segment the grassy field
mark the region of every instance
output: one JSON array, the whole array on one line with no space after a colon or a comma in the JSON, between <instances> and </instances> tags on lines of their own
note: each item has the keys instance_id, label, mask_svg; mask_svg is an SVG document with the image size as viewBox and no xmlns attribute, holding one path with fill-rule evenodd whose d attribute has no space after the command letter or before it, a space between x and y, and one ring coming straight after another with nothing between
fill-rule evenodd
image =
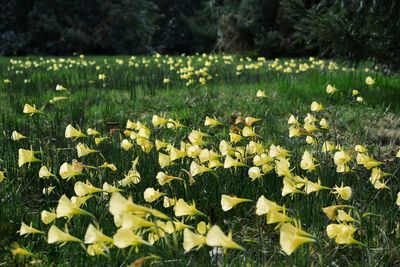
<instances>
[{"instance_id":1,"label":"grassy field","mask_svg":"<svg viewBox=\"0 0 400 267\"><path fill-rule=\"evenodd\" d=\"M220 265L229 266L308 266L312 265L325 266L392 266L400 264L399 160L396 156L400 146L400 76L386 76L367 68L353 69L327 61L312 59L296 60L284 59L272 61L217 55L207 55L171 57L155 55L138 57L5 58L0 58L0 125L2 132L0 139L0 265L75 266L123 266L127 265L200 266ZM67 228L75 240L54 232L55 226L63 231ZM76 129L76 137L66 138L68 124ZM169 177L165 183L159 181L160 171ZM333 94L326 93L329 84L338 89ZM183 201L189 204L195 203L197 211L182 205ZM71 164L67 172L60 172L65 163ZM120 197L131 197L136 206ZM232 209L224 211L225 202L232 205ZM323 152L327 141L332 150ZM26 151L33 151L37 161ZM101 229L106 237L93 229ZM51 174L43 171L45 165ZM33 228L21 226L22 222Z\"/></svg>"}]
</instances>

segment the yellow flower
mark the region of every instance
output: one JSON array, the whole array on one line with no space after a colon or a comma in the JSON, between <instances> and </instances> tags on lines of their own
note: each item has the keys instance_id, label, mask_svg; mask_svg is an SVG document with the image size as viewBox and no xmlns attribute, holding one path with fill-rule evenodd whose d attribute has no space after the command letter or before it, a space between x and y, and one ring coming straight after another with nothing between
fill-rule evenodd
<instances>
[{"instance_id":1,"label":"yellow flower","mask_svg":"<svg viewBox=\"0 0 400 267\"><path fill-rule=\"evenodd\" d=\"M188 252L194 248L200 249L206 242L206 237L200 234L196 234L193 232L186 228L183 232L183 245L185 252Z\"/></svg>"},{"instance_id":2,"label":"yellow flower","mask_svg":"<svg viewBox=\"0 0 400 267\"><path fill-rule=\"evenodd\" d=\"M42 178L55 177L55 175L51 173L47 167L46 166L42 166L39 171L39 177Z\"/></svg>"},{"instance_id":3,"label":"yellow flower","mask_svg":"<svg viewBox=\"0 0 400 267\"><path fill-rule=\"evenodd\" d=\"M150 187L146 189L143 194L145 201L150 203L153 202L162 196L166 194L152 188Z\"/></svg>"},{"instance_id":4,"label":"yellow flower","mask_svg":"<svg viewBox=\"0 0 400 267\"><path fill-rule=\"evenodd\" d=\"M186 151L183 151L176 148L170 145L169 148L169 154L170 160L171 162L176 160L179 159L186 157L187 155Z\"/></svg>"},{"instance_id":5,"label":"yellow flower","mask_svg":"<svg viewBox=\"0 0 400 267\"><path fill-rule=\"evenodd\" d=\"M108 139L108 137L96 137L95 140L95 144L98 145L104 141Z\"/></svg>"},{"instance_id":6,"label":"yellow flower","mask_svg":"<svg viewBox=\"0 0 400 267\"><path fill-rule=\"evenodd\" d=\"M375 81L372 77L368 76L367 76L365 80L365 83L370 86L373 86L371 85L375 84Z\"/></svg>"},{"instance_id":7,"label":"yellow flower","mask_svg":"<svg viewBox=\"0 0 400 267\"><path fill-rule=\"evenodd\" d=\"M400 192L398 192L396 202L396 206L397 204L400 208Z\"/></svg>"},{"instance_id":8,"label":"yellow flower","mask_svg":"<svg viewBox=\"0 0 400 267\"><path fill-rule=\"evenodd\" d=\"M160 167L163 168L170 166L172 164L170 160L170 156L166 154L160 153L159 152L159 156L158 159Z\"/></svg>"},{"instance_id":9,"label":"yellow flower","mask_svg":"<svg viewBox=\"0 0 400 267\"><path fill-rule=\"evenodd\" d=\"M305 186L306 193L307 195L313 192L317 192L324 189L331 189L329 188L321 185L321 183L319 179L317 183L312 182L307 179Z\"/></svg>"},{"instance_id":10,"label":"yellow flower","mask_svg":"<svg viewBox=\"0 0 400 267\"><path fill-rule=\"evenodd\" d=\"M352 95L355 96L359 94L360 93L359 90L355 89L352 90Z\"/></svg>"},{"instance_id":11,"label":"yellow flower","mask_svg":"<svg viewBox=\"0 0 400 267\"><path fill-rule=\"evenodd\" d=\"M211 118L207 116L205 119L205 121L204 125L206 126L215 127L220 125L224 125L222 123L218 121L215 117L213 118Z\"/></svg>"},{"instance_id":12,"label":"yellow flower","mask_svg":"<svg viewBox=\"0 0 400 267\"><path fill-rule=\"evenodd\" d=\"M179 199L174 207L175 216L177 217L188 216L190 217L195 216L197 215L206 217L206 215L200 211L196 209L196 206L194 202L190 205L187 203L181 198L182 199Z\"/></svg>"},{"instance_id":13,"label":"yellow flower","mask_svg":"<svg viewBox=\"0 0 400 267\"><path fill-rule=\"evenodd\" d=\"M28 257L33 255L34 254L25 248L21 247L16 243L14 243L12 244L13 248L11 251L13 257L21 256L23 257L27 256Z\"/></svg>"},{"instance_id":14,"label":"yellow flower","mask_svg":"<svg viewBox=\"0 0 400 267\"><path fill-rule=\"evenodd\" d=\"M250 117L246 117L245 120L246 125L251 126L255 123L259 121L261 121L261 119Z\"/></svg>"},{"instance_id":15,"label":"yellow flower","mask_svg":"<svg viewBox=\"0 0 400 267\"><path fill-rule=\"evenodd\" d=\"M135 231L140 229L143 228L155 227L157 225L156 224L141 217L142 216L132 214L130 213L125 213L120 216L116 217L114 217L114 221L116 226L126 229L129 229Z\"/></svg>"},{"instance_id":16,"label":"yellow flower","mask_svg":"<svg viewBox=\"0 0 400 267\"><path fill-rule=\"evenodd\" d=\"M298 247L306 243L310 243L315 242L314 236L304 231L300 228L296 227L289 223L284 223L280 228L280 244L282 249L287 255L291 255Z\"/></svg>"},{"instance_id":17,"label":"yellow flower","mask_svg":"<svg viewBox=\"0 0 400 267\"><path fill-rule=\"evenodd\" d=\"M128 151L133 145L129 140L125 139L123 139L121 143L121 148L122 148L126 151Z\"/></svg>"},{"instance_id":18,"label":"yellow flower","mask_svg":"<svg viewBox=\"0 0 400 267\"><path fill-rule=\"evenodd\" d=\"M198 223L196 227L196 229L198 233L203 235L204 234L206 233L209 228L209 224L208 226L204 221L202 221Z\"/></svg>"},{"instance_id":19,"label":"yellow flower","mask_svg":"<svg viewBox=\"0 0 400 267\"><path fill-rule=\"evenodd\" d=\"M93 194L98 192L102 192L103 190L94 186L87 180L86 183L80 182L82 181L77 181L74 185L74 191L77 196L84 196L89 194Z\"/></svg>"},{"instance_id":20,"label":"yellow flower","mask_svg":"<svg viewBox=\"0 0 400 267\"><path fill-rule=\"evenodd\" d=\"M354 218L343 210L338 210L337 219L340 222L352 222L357 221Z\"/></svg>"},{"instance_id":21,"label":"yellow flower","mask_svg":"<svg viewBox=\"0 0 400 267\"><path fill-rule=\"evenodd\" d=\"M320 111L324 110L324 108L322 104L315 101L313 103L312 101L311 107L311 111L316 112L320 112Z\"/></svg>"},{"instance_id":22,"label":"yellow flower","mask_svg":"<svg viewBox=\"0 0 400 267\"><path fill-rule=\"evenodd\" d=\"M249 202L253 200L243 198L233 197L223 194L221 197L221 206L223 211L228 211L237 205L244 202Z\"/></svg>"},{"instance_id":23,"label":"yellow flower","mask_svg":"<svg viewBox=\"0 0 400 267\"><path fill-rule=\"evenodd\" d=\"M152 124L157 127L158 126L166 125L168 122L168 120L163 117L161 117L157 115L153 115L152 120Z\"/></svg>"},{"instance_id":24,"label":"yellow flower","mask_svg":"<svg viewBox=\"0 0 400 267\"><path fill-rule=\"evenodd\" d=\"M242 140L243 138L240 134L232 133L233 132L229 133L230 138L230 142L232 143L236 143Z\"/></svg>"},{"instance_id":25,"label":"yellow flower","mask_svg":"<svg viewBox=\"0 0 400 267\"><path fill-rule=\"evenodd\" d=\"M103 80L103 82L106 78L106 75L104 74L99 74L98 77L99 80Z\"/></svg>"},{"instance_id":26,"label":"yellow flower","mask_svg":"<svg viewBox=\"0 0 400 267\"><path fill-rule=\"evenodd\" d=\"M200 131L194 130L192 130L188 137L189 140L192 144L202 146L200 145L204 145L208 142L202 139L207 136L209 135Z\"/></svg>"},{"instance_id":27,"label":"yellow flower","mask_svg":"<svg viewBox=\"0 0 400 267\"><path fill-rule=\"evenodd\" d=\"M74 177L82 174L83 167L80 166L76 164L70 164L66 162L60 166L59 175L60 175L62 179L66 179L68 180Z\"/></svg>"},{"instance_id":28,"label":"yellow flower","mask_svg":"<svg viewBox=\"0 0 400 267\"><path fill-rule=\"evenodd\" d=\"M230 232L227 237L222 231L219 226L215 225L208 231L206 238L206 243L208 246L215 247L222 247L225 249L236 249L243 250L245 249L232 240L232 233Z\"/></svg>"},{"instance_id":29,"label":"yellow flower","mask_svg":"<svg viewBox=\"0 0 400 267\"><path fill-rule=\"evenodd\" d=\"M174 176L168 175L166 173L162 172L158 172L156 178L159 184L162 186L169 183L174 180L183 180L182 178Z\"/></svg>"},{"instance_id":30,"label":"yellow flower","mask_svg":"<svg viewBox=\"0 0 400 267\"><path fill-rule=\"evenodd\" d=\"M364 101L363 97L359 96L356 98L356 100L357 102L362 103Z\"/></svg>"},{"instance_id":31,"label":"yellow flower","mask_svg":"<svg viewBox=\"0 0 400 267\"><path fill-rule=\"evenodd\" d=\"M245 137L259 137L259 135L257 135L252 127L246 126L245 126L242 131L242 135Z\"/></svg>"},{"instance_id":32,"label":"yellow flower","mask_svg":"<svg viewBox=\"0 0 400 267\"><path fill-rule=\"evenodd\" d=\"M56 210L57 218L66 217L69 219L73 217L75 215L92 215L86 211L82 210L80 207L80 203L73 203L65 194L63 195L62 195L58 202L58 204Z\"/></svg>"},{"instance_id":33,"label":"yellow flower","mask_svg":"<svg viewBox=\"0 0 400 267\"><path fill-rule=\"evenodd\" d=\"M22 139L26 139L27 137L23 135L22 134L17 132L18 131L13 131L11 137L12 140L14 141L18 141Z\"/></svg>"},{"instance_id":34,"label":"yellow flower","mask_svg":"<svg viewBox=\"0 0 400 267\"><path fill-rule=\"evenodd\" d=\"M27 163L38 162L40 162L40 160L35 157L34 154L38 152L30 150L23 149L19 149L18 152L19 152L18 165L20 167Z\"/></svg>"},{"instance_id":35,"label":"yellow flower","mask_svg":"<svg viewBox=\"0 0 400 267\"><path fill-rule=\"evenodd\" d=\"M103 243L113 243L113 239L109 237L104 234L97 228L90 224L87 229L84 238L84 243L87 244L91 244L100 242Z\"/></svg>"},{"instance_id":36,"label":"yellow flower","mask_svg":"<svg viewBox=\"0 0 400 267\"><path fill-rule=\"evenodd\" d=\"M98 166L98 168L102 168L106 169L107 168L113 171L117 171L117 167L113 164L106 162L105 161L102 165Z\"/></svg>"},{"instance_id":37,"label":"yellow flower","mask_svg":"<svg viewBox=\"0 0 400 267\"><path fill-rule=\"evenodd\" d=\"M248 174L252 181L256 180L257 179L262 177L264 175L261 172L260 168L255 166L250 168L249 167Z\"/></svg>"},{"instance_id":38,"label":"yellow flower","mask_svg":"<svg viewBox=\"0 0 400 267\"><path fill-rule=\"evenodd\" d=\"M102 187L103 191L108 193L112 193L119 192L123 191L123 190L111 185L106 182L105 182Z\"/></svg>"},{"instance_id":39,"label":"yellow flower","mask_svg":"<svg viewBox=\"0 0 400 267\"><path fill-rule=\"evenodd\" d=\"M326 229L328 237L332 239L333 238L334 238L336 243L339 244L356 244L363 245L359 241L355 240L353 236L357 229L352 225L342 224L329 224Z\"/></svg>"},{"instance_id":40,"label":"yellow flower","mask_svg":"<svg viewBox=\"0 0 400 267\"><path fill-rule=\"evenodd\" d=\"M41 231L32 227L32 222L29 226L22 222L21 225L19 232L21 237L23 235L36 234L43 234L45 233Z\"/></svg>"},{"instance_id":41,"label":"yellow flower","mask_svg":"<svg viewBox=\"0 0 400 267\"><path fill-rule=\"evenodd\" d=\"M172 207L175 206L177 200L175 199L177 198L170 198L166 196L164 196L163 201L163 207L166 208Z\"/></svg>"},{"instance_id":42,"label":"yellow flower","mask_svg":"<svg viewBox=\"0 0 400 267\"><path fill-rule=\"evenodd\" d=\"M334 94L337 90L335 87L329 84L326 86L326 92L329 94Z\"/></svg>"},{"instance_id":43,"label":"yellow flower","mask_svg":"<svg viewBox=\"0 0 400 267\"><path fill-rule=\"evenodd\" d=\"M325 153L329 152L330 151L334 151L335 149L335 145L327 141L323 143L321 151Z\"/></svg>"},{"instance_id":44,"label":"yellow flower","mask_svg":"<svg viewBox=\"0 0 400 267\"><path fill-rule=\"evenodd\" d=\"M344 205L334 205L330 206L323 208L322 209L326 216L331 220L335 220L336 218L336 211L337 209L348 208L352 208L352 206Z\"/></svg>"},{"instance_id":45,"label":"yellow flower","mask_svg":"<svg viewBox=\"0 0 400 267\"><path fill-rule=\"evenodd\" d=\"M335 163L337 167L336 171L339 173L345 173L350 171L350 168L348 164L351 161L352 157L344 151L339 151L334 154L334 163Z\"/></svg>"},{"instance_id":46,"label":"yellow flower","mask_svg":"<svg viewBox=\"0 0 400 267\"><path fill-rule=\"evenodd\" d=\"M288 150L284 149L283 147L277 146L273 144L270 146L269 155L272 158L279 158L286 157L290 155Z\"/></svg>"},{"instance_id":47,"label":"yellow flower","mask_svg":"<svg viewBox=\"0 0 400 267\"><path fill-rule=\"evenodd\" d=\"M106 252L107 248L105 244L101 242L97 242L99 243L95 243L88 246L86 252L87 250L88 255L92 256L101 255L105 255L105 250Z\"/></svg>"},{"instance_id":48,"label":"yellow flower","mask_svg":"<svg viewBox=\"0 0 400 267\"><path fill-rule=\"evenodd\" d=\"M390 175L381 169L376 167L372 169L370 180L371 184L377 189L381 189L388 188L385 183L382 183L381 181L384 177Z\"/></svg>"},{"instance_id":49,"label":"yellow flower","mask_svg":"<svg viewBox=\"0 0 400 267\"><path fill-rule=\"evenodd\" d=\"M57 214L53 212L48 212L50 211L43 210L41 213L41 220L45 225L46 223L46 225L51 223L52 222L57 218Z\"/></svg>"},{"instance_id":50,"label":"yellow flower","mask_svg":"<svg viewBox=\"0 0 400 267\"><path fill-rule=\"evenodd\" d=\"M305 150L302 157L300 164L300 166L303 170L307 170L309 172L316 170L316 166L314 162L316 161L312 154L307 150Z\"/></svg>"},{"instance_id":51,"label":"yellow flower","mask_svg":"<svg viewBox=\"0 0 400 267\"><path fill-rule=\"evenodd\" d=\"M264 91L260 90L258 90L256 94L256 97L259 98L266 98L267 97Z\"/></svg>"},{"instance_id":52,"label":"yellow flower","mask_svg":"<svg viewBox=\"0 0 400 267\"><path fill-rule=\"evenodd\" d=\"M149 208L133 203L131 199L126 199L118 192L114 193L113 193L110 199L109 209L111 214L115 216L119 216L124 214L125 213L129 212L140 215L150 214L156 217L163 219L169 219L169 217L157 210L150 208Z\"/></svg>"},{"instance_id":53,"label":"yellow flower","mask_svg":"<svg viewBox=\"0 0 400 267\"><path fill-rule=\"evenodd\" d=\"M233 159L230 155L227 155L225 158L224 164L224 168L239 167L246 167L247 165L238 161L238 160Z\"/></svg>"},{"instance_id":54,"label":"yellow flower","mask_svg":"<svg viewBox=\"0 0 400 267\"><path fill-rule=\"evenodd\" d=\"M329 129L329 125L326 119L324 118L322 118L319 123L320 127L323 129Z\"/></svg>"},{"instance_id":55,"label":"yellow flower","mask_svg":"<svg viewBox=\"0 0 400 267\"><path fill-rule=\"evenodd\" d=\"M284 210L285 209L281 206L270 200L266 198L262 195L258 200L256 206L256 214L259 215L259 216L268 214L272 212L279 212Z\"/></svg>"},{"instance_id":56,"label":"yellow flower","mask_svg":"<svg viewBox=\"0 0 400 267\"><path fill-rule=\"evenodd\" d=\"M98 150L90 149L87 145L82 143L78 143L76 147L78 155L78 157L82 157L93 153L97 153L99 152Z\"/></svg>"},{"instance_id":57,"label":"yellow flower","mask_svg":"<svg viewBox=\"0 0 400 267\"><path fill-rule=\"evenodd\" d=\"M235 150L227 141L223 140L222 140L219 145L219 151L220 151L222 156L230 155L234 155Z\"/></svg>"},{"instance_id":58,"label":"yellow flower","mask_svg":"<svg viewBox=\"0 0 400 267\"><path fill-rule=\"evenodd\" d=\"M343 186L343 183L339 188L336 184L335 187L333 189L333 194L337 194L338 196L344 200L349 200L352 194L352 190L351 187L347 186Z\"/></svg>"},{"instance_id":59,"label":"yellow flower","mask_svg":"<svg viewBox=\"0 0 400 267\"><path fill-rule=\"evenodd\" d=\"M200 175L206 172L211 172L212 170L212 169L205 166L199 164L194 161L193 160L190 166L190 174L194 177L198 175Z\"/></svg>"},{"instance_id":60,"label":"yellow flower","mask_svg":"<svg viewBox=\"0 0 400 267\"><path fill-rule=\"evenodd\" d=\"M24 106L23 113L28 114L31 116L35 115L33 114L39 114L44 112L35 108L37 107L34 105L32 106L28 104L25 104Z\"/></svg>"},{"instance_id":61,"label":"yellow flower","mask_svg":"<svg viewBox=\"0 0 400 267\"><path fill-rule=\"evenodd\" d=\"M283 179L283 186L281 194L283 196L290 194L291 195L298 193L301 193L301 191L296 188L296 185L292 179L293 178L285 177Z\"/></svg>"},{"instance_id":62,"label":"yellow flower","mask_svg":"<svg viewBox=\"0 0 400 267\"><path fill-rule=\"evenodd\" d=\"M288 122L288 124L291 125L299 126L300 124L297 117L296 118L293 114L289 117Z\"/></svg>"},{"instance_id":63,"label":"yellow flower","mask_svg":"<svg viewBox=\"0 0 400 267\"><path fill-rule=\"evenodd\" d=\"M86 137L86 135L79 130L78 130L75 128L70 124L68 125L67 126L65 132L65 138L71 138L75 139L83 137Z\"/></svg>"},{"instance_id":64,"label":"yellow flower","mask_svg":"<svg viewBox=\"0 0 400 267\"><path fill-rule=\"evenodd\" d=\"M5 175L3 171L0 171L0 183L4 181L5 177Z\"/></svg>"},{"instance_id":65,"label":"yellow flower","mask_svg":"<svg viewBox=\"0 0 400 267\"><path fill-rule=\"evenodd\" d=\"M280 158L280 159L276 161L275 166L275 171L278 176L288 177L292 177L291 171L290 168L290 164L288 160L284 158Z\"/></svg>"},{"instance_id":66,"label":"yellow flower","mask_svg":"<svg viewBox=\"0 0 400 267\"><path fill-rule=\"evenodd\" d=\"M128 229L120 228L113 237L114 243L115 246L121 249L124 248L131 246L148 245L150 245L147 241L143 240L140 236L136 235L132 230Z\"/></svg>"},{"instance_id":67,"label":"yellow flower","mask_svg":"<svg viewBox=\"0 0 400 267\"><path fill-rule=\"evenodd\" d=\"M83 242L79 239L73 236L68 233L68 229L64 232L54 225L52 225L49 230L48 234L48 238L47 240L48 244L59 243L64 244L68 242L77 242L81 243Z\"/></svg>"},{"instance_id":68,"label":"yellow flower","mask_svg":"<svg viewBox=\"0 0 400 267\"><path fill-rule=\"evenodd\" d=\"M358 154L356 159L357 161L357 163L363 165L366 169L370 170L368 169L374 168L382 164L382 162L380 162L365 154L359 153Z\"/></svg>"},{"instance_id":69,"label":"yellow flower","mask_svg":"<svg viewBox=\"0 0 400 267\"><path fill-rule=\"evenodd\" d=\"M87 134L92 136L96 135L100 135L100 131L99 133L97 130L90 128L88 128L86 132L87 132Z\"/></svg>"},{"instance_id":70,"label":"yellow flower","mask_svg":"<svg viewBox=\"0 0 400 267\"><path fill-rule=\"evenodd\" d=\"M54 90L59 91L66 91L67 89L63 86L59 84L57 84L56 87L56 89Z\"/></svg>"}]
</instances>

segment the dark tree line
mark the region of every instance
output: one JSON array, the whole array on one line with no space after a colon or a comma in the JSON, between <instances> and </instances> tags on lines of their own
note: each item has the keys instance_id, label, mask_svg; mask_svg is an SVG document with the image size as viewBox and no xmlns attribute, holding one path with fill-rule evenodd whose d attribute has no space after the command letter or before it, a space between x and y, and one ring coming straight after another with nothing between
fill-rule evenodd
<instances>
[{"instance_id":1,"label":"dark tree line","mask_svg":"<svg viewBox=\"0 0 400 267\"><path fill-rule=\"evenodd\" d=\"M3 0L0 11L0 55L44 54L67 55L75 52L89 54L128 54L162 52L172 54L176 53L215 52L223 51L272 57L281 56L305 56L318 53L357 61L370 59L394 68L399 67L400 27L400 1L394 0L195 0L13 0Z\"/></svg>"}]
</instances>

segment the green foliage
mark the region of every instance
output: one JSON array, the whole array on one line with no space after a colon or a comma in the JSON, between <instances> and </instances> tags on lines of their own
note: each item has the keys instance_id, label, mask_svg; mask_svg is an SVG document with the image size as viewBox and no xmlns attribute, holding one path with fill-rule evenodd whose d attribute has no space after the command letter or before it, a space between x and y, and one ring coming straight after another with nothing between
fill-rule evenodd
<instances>
[{"instance_id":1,"label":"green foliage","mask_svg":"<svg viewBox=\"0 0 400 267\"><path fill-rule=\"evenodd\" d=\"M400 69L400 33L399 29L400 25L400 2L395 0L350 0L332 1L324 0L308 9L302 0L285 0L281 2L287 14L295 24L298 40L313 48L320 50L323 55L337 57L357 62L368 59L387 66L393 69Z\"/></svg>"}]
</instances>

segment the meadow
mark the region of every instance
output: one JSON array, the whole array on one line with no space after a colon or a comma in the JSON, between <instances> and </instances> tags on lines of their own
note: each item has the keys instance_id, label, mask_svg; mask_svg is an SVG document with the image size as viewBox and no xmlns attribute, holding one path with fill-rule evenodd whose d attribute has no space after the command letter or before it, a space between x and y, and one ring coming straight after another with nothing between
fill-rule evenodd
<instances>
[{"instance_id":1,"label":"meadow","mask_svg":"<svg viewBox=\"0 0 400 267\"><path fill-rule=\"evenodd\" d=\"M67 266L382 266L400 265L400 181L400 76L387 74L368 63L355 67L319 59L269 59L222 55L167 56L157 54L152 56L95 57L79 55L68 57L32 57L0 58L0 265Z\"/></svg>"}]
</instances>

